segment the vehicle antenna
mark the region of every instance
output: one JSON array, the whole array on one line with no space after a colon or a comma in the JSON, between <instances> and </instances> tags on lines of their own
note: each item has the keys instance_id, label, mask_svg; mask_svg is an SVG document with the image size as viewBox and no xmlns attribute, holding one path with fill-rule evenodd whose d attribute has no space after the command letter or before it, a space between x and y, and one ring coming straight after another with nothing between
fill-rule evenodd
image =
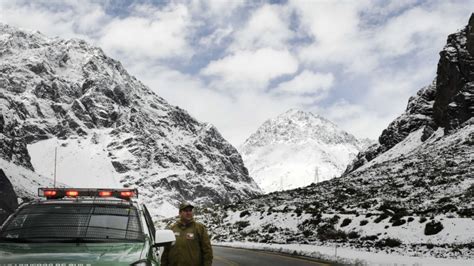
<instances>
[{"instance_id":1,"label":"vehicle antenna","mask_svg":"<svg viewBox=\"0 0 474 266\"><path fill-rule=\"evenodd\" d=\"M315 168L314 183L319 183L319 170L317 166Z\"/></svg>"},{"instance_id":2,"label":"vehicle antenna","mask_svg":"<svg viewBox=\"0 0 474 266\"><path fill-rule=\"evenodd\" d=\"M284 177L280 176L280 191L283 191L283 178Z\"/></svg>"},{"instance_id":3,"label":"vehicle antenna","mask_svg":"<svg viewBox=\"0 0 474 266\"><path fill-rule=\"evenodd\" d=\"M55 147L54 168L54 183L53 187L56 188L56 173L57 157L57 147Z\"/></svg>"}]
</instances>

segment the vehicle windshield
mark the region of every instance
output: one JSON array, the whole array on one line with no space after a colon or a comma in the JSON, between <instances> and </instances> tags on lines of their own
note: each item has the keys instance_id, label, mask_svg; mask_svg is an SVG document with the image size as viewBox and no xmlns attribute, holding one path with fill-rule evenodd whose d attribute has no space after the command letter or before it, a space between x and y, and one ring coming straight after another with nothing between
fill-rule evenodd
<instances>
[{"instance_id":1,"label":"vehicle windshield","mask_svg":"<svg viewBox=\"0 0 474 266\"><path fill-rule=\"evenodd\" d=\"M19 242L109 242L132 241L141 241L144 239L136 208L132 206L125 206L103 205L99 206L88 204L40 204L27 206L21 209L0 231L0 241Z\"/></svg>"}]
</instances>

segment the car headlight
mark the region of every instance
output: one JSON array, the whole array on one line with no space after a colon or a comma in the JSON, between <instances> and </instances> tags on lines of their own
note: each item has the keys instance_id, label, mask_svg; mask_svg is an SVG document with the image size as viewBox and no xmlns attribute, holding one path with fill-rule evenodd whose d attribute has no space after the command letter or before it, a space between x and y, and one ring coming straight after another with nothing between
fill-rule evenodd
<instances>
[{"instance_id":1,"label":"car headlight","mask_svg":"<svg viewBox=\"0 0 474 266\"><path fill-rule=\"evenodd\" d=\"M135 262L130 265L132 266L151 266L151 264L148 260L144 259L142 260L140 260Z\"/></svg>"}]
</instances>

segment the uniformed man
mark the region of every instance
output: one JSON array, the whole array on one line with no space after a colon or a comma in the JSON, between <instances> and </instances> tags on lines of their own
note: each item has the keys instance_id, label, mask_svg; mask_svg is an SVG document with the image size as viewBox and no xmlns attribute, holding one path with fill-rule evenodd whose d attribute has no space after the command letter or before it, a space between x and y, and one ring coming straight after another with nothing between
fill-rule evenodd
<instances>
[{"instance_id":1,"label":"uniformed man","mask_svg":"<svg viewBox=\"0 0 474 266\"><path fill-rule=\"evenodd\" d=\"M161 257L161 264L164 266L212 266L213 254L212 249L207 231L204 225L195 221L194 222L193 212L194 206L187 202L179 204L179 220L170 227L176 237L176 241L174 245L166 247L165 248Z\"/></svg>"}]
</instances>

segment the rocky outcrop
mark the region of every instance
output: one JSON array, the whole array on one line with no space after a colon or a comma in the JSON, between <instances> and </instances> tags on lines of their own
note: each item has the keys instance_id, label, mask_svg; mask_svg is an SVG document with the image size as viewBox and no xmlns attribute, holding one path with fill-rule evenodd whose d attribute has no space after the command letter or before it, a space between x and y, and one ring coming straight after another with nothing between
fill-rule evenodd
<instances>
[{"instance_id":1,"label":"rocky outcrop","mask_svg":"<svg viewBox=\"0 0 474 266\"><path fill-rule=\"evenodd\" d=\"M2 169L0 169L0 226L6 218L18 207L18 203L17 196L10 181L9 180Z\"/></svg>"},{"instance_id":2,"label":"rocky outcrop","mask_svg":"<svg viewBox=\"0 0 474 266\"><path fill-rule=\"evenodd\" d=\"M423 127L424 132L421 138L425 141L436 130L441 127L448 133L459 128L474 115L474 13L470 18L468 26L458 32L448 36L447 43L441 52L437 70L437 76L431 85L421 89L416 96L410 98L405 112L391 123L381 134L378 144L359 154L352 164L347 168L345 174L349 173L401 142L411 133Z\"/></svg>"},{"instance_id":3,"label":"rocky outcrop","mask_svg":"<svg viewBox=\"0 0 474 266\"><path fill-rule=\"evenodd\" d=\"M469 22L467 28L467 49L471 56L474 56L474 14L470 16Z\"/></svg>"},{"instance_id":4,"label":"rocky outcrop","mask_svg":"<svg viewBox=\"0 0 474 266\"><path fill-rule=\"evenodd\" d=\"M469 25L459 33L453 34L448 37L448 43L440 54L440 60L438 64L437 77L437 87L434 105L433 104L434 114L434 119L437 125L448 130L459 128L459 126L473 116L474 112L474 53L467 50L474 45L474 40L471 35L474 34L474 13L469 21Z\"/></svg>"},{"instance_id":5,"label":"rocky outcrop","mask_svg":"<svg viewBox=\"0 0 474 266\"><path fill-rule=\"evenodd\" d=\"M25 135L23 133L19 133L19 136L17 137L14 132L9 132L5 130L4 132L0 132L0 158L10 161L23 166L29 169L33 170L33 167L30 161L30 157L27 150L25 139Z\"/></svg>"}]
</instances>

